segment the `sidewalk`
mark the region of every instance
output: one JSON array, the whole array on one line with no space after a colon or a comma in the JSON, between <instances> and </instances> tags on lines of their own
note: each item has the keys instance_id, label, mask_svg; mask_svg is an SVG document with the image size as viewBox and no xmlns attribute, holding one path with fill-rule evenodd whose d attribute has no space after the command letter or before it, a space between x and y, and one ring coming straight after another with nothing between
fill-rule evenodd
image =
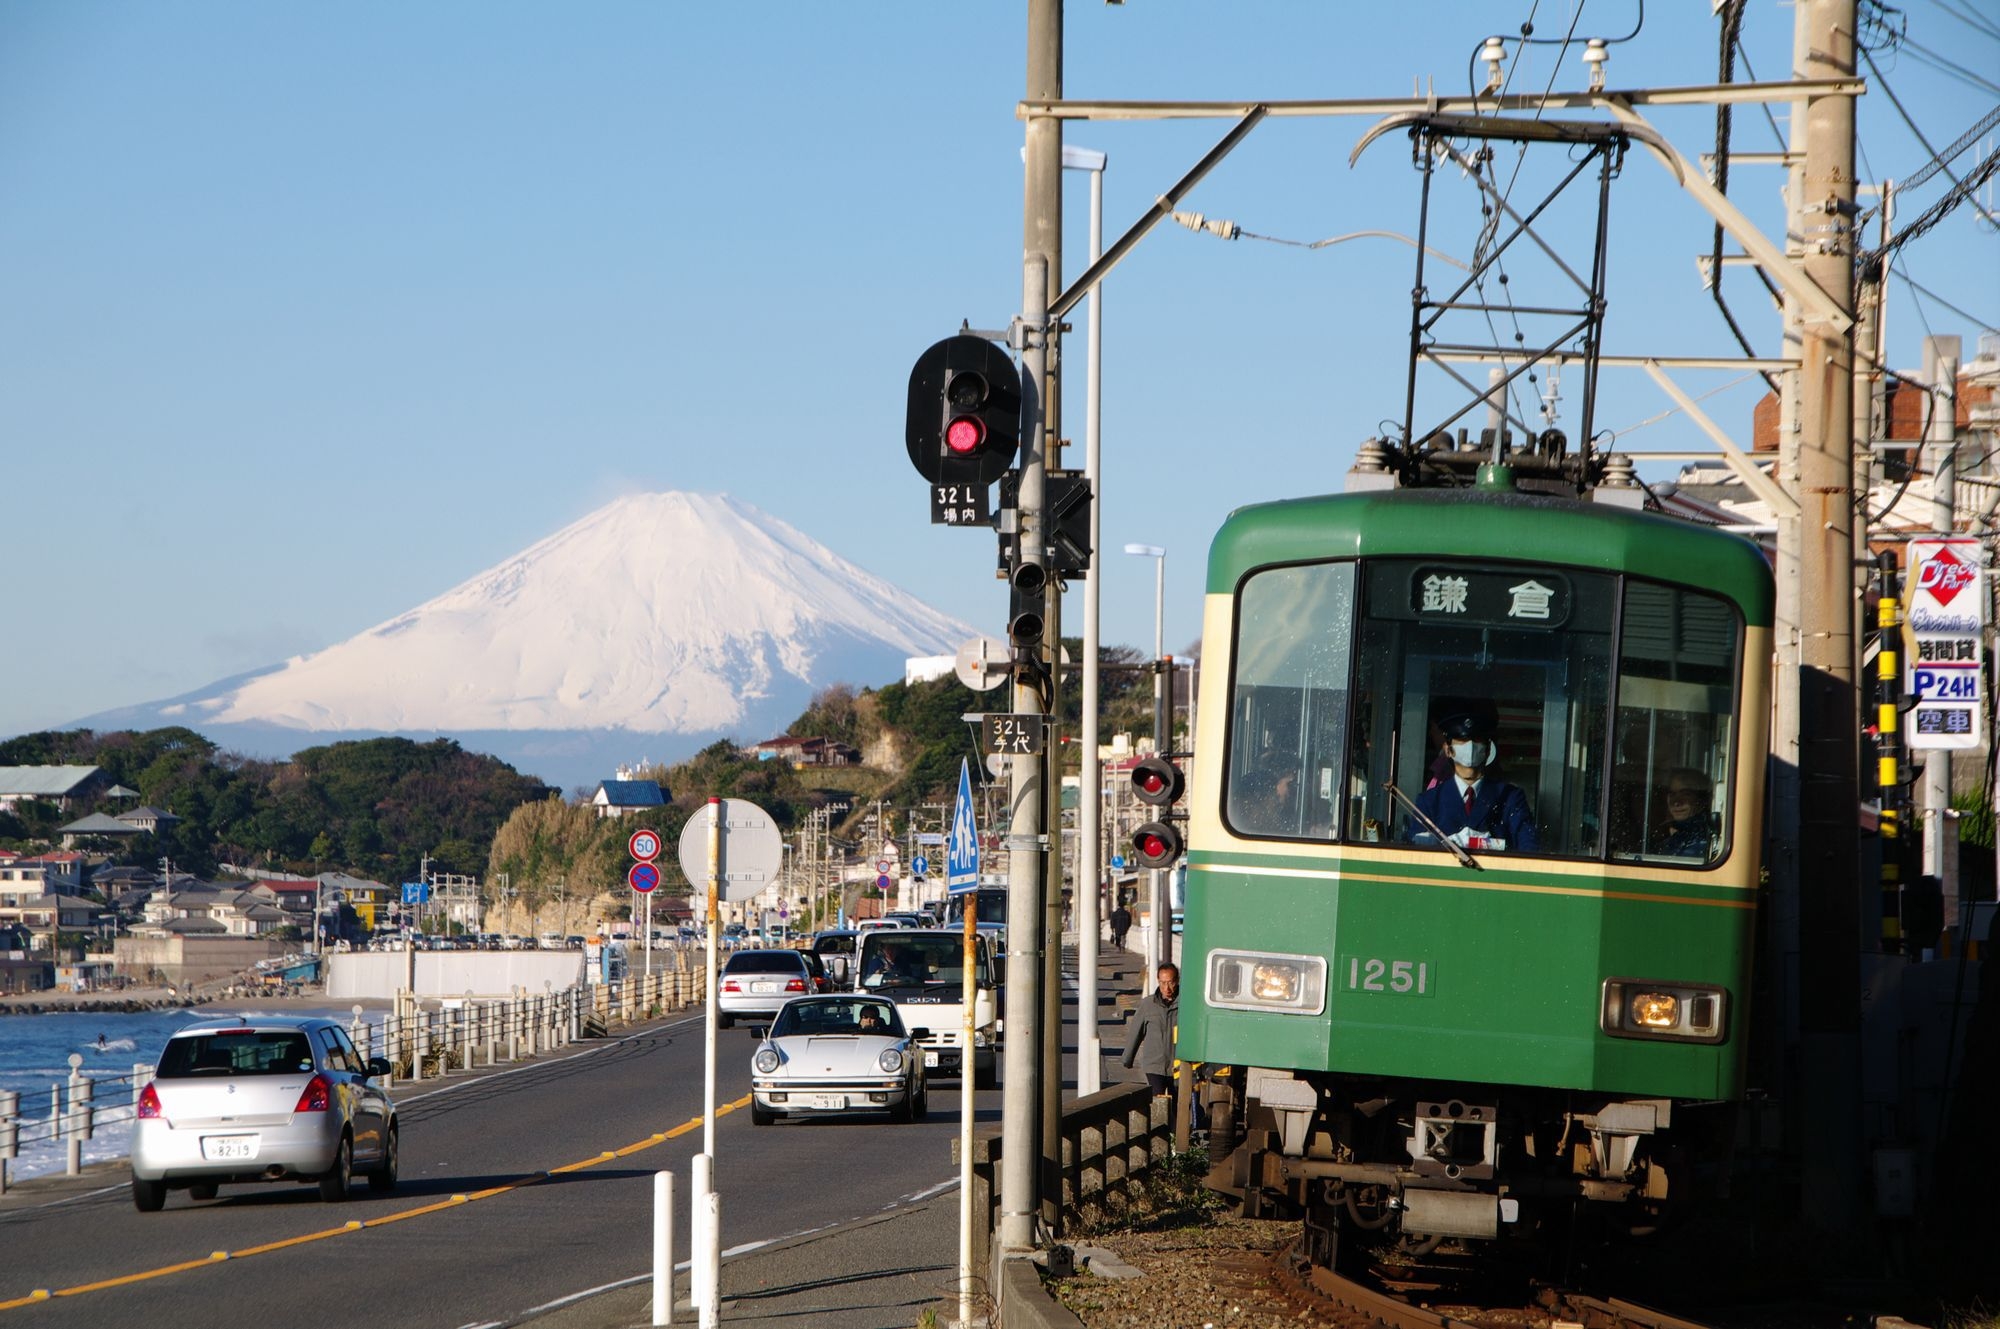
<instances>
[{"instance_id":1,"label":"sidewalk","mask_svg":"<svg viewBox=\"0 0 2000 1329\"><path fill-rule=\"evenodd\" d=\"M721 1318L729 1326L760 1326L764 1329L810 1325L817 1329L910 1329L929 1307L939 1325L957 1320L957 1194L953 1192L910 1206L765 1246L722 1261ZM536 1329L618 1329L651 1325L651 1283L645 1279L532 1317ZM684 1269L676 1275L674 1323L692 1325L698 1320L687 1304L688 1276ZM982 1298L975 1301L974 1318L990 1316L991 1306Z\"/></svg>"}]
</instances>

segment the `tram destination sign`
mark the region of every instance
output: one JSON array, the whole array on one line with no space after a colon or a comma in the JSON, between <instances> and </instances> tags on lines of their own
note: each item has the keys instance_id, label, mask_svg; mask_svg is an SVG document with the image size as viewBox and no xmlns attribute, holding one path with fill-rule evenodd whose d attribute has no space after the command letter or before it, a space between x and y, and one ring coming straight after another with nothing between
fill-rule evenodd
<instances>
[{"instance_id":1,"label":"tram destination sign","mask_svg":"<svg viewBox=\"0 0 2000 1329\"><path fill-rule=\"evenodd\" d=\"M1552 628L1566 623L1571 611L1572 589L1567 578L1546 568L1512 570L1458 565L1423 564L1411 571L1408 606L1416 618L1427 621L1460 622L1519 627Z\"/></svg>"}]
</instances>

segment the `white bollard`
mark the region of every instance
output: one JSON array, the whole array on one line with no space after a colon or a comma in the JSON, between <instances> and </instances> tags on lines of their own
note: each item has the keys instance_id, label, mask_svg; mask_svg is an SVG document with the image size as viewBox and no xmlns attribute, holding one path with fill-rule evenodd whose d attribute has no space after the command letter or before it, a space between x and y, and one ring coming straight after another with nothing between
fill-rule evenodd
<instances>
[{"instance_id":1,"label":"white bollard","mask_svg":"<svg viewBox=\"0 0 2000 1329\"><path fill-rule=\"evenodd\" d=\"M91 1081L81 1073L82 1055L72 1053L68 1059L71 1068L68 1080L68 1110L64 1119L62 1132L65 1138L66 1176L80 1176L82 1140L90 1138Z\"/></svg>"},{"instance_id":2,"label":"white bollard","mask_svg":"<svg viewBox=\"0 0 2000 1329\"><path fill-rule=\"evenodd\" d=\"M690 1199L690 1302L704 1327L708 1325L709 1289L712 1266L710 1256L720 1235L712 1223L715 1211L706 1203L713 1186L713 1158L706 1153L693 1156L693 1178Z\"/></svg>"},{"instance_id":3,"label":"white bollard","mask_svg":"<svg viewBox=\"0 0 2000 1329\"><path fill-rule=\"evenodd\" d=\"M653 1226L653 1276L651 1314L652 1326L672 1325L674 1273L673 1252L673 1174L668 1171L655 1172Z\"/></svg>"},{"instance_id":4,"label":"white bollard","mask_svg":"<svg viewBox=\"0 0 2000 1329\"><path fill-rule=\"evenodd\" d=\"M708 1269L704 1282L704 1301L700 1308L699 1323L702 1329L718 1329L720 1322L720 1198L719 1193L711 1190L704 1198L704 1220L709 1230L708 1249Z\"/></svg>"}]
</instances>

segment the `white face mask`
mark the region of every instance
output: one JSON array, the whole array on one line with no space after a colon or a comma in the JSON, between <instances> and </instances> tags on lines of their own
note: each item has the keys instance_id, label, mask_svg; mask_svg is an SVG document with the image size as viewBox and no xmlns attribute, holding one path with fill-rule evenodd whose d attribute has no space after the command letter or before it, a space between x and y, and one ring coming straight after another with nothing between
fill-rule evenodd
<instances>
[{"instance_id":1,"label":"white face mask","mask_svg":"<svg viewBox=\"0 0 2000 1329\"><path fill-rule=\"evenodd\" d=\"M1475 740L1463 742L1454 742L1449 745L1452 758L1457 765L1469 768L1480 768L1490 763L1493 751L1493 744Z\"/></svg>"}]
</instances>

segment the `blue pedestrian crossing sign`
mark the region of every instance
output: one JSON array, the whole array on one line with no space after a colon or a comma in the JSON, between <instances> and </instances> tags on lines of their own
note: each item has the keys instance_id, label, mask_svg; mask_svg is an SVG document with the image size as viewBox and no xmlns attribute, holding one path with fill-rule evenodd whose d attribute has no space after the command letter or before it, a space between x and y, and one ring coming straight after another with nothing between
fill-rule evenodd
<instances>
[{"instance_id":1,"label":"blue pedestrian crossing sign","mask_svg":"<svg viewBox=\"0 0 2000 1329\"><path fill-rule=\"evenodd\" d=\"M960 778L947 847L946 882L948 894L975 893L979 883L979 842L972 799L968 762L962 758Z\"/></svg>"}]
</instances>

